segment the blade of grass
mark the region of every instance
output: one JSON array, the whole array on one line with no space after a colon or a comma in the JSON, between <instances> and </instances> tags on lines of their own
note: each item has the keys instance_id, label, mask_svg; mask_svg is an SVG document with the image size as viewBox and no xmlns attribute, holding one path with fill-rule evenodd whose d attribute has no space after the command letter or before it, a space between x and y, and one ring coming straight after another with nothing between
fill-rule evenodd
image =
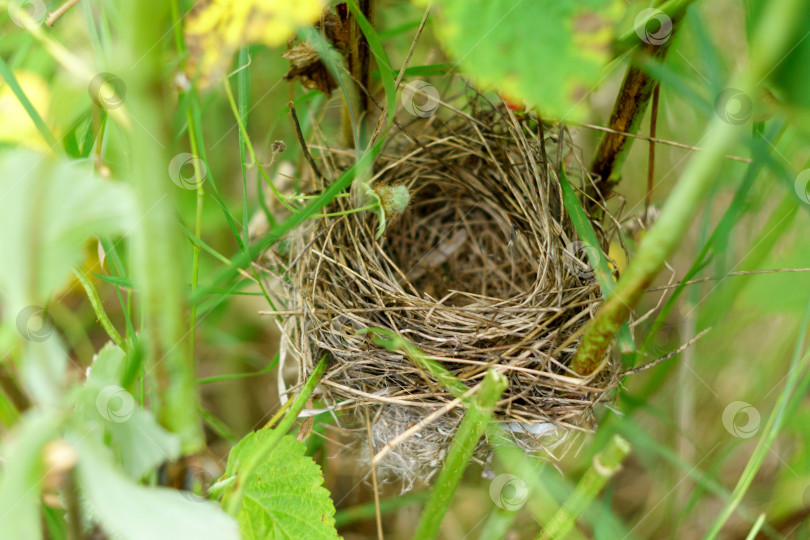
<instances>
[{"instance_id":1,"label":"blade of grass","mask_svg":"<svg viewBox=\"0 0 810 540\"><path fill-rule=\"evenodd\" d=\"M249 104L249 88L250 82L249 59L249 51L247 47L242 47L239 52L238 60L237 91L238 113L245 128L247 127ZM239 132L239 146L240 166L242 175L243 199L243 224L242 229L244 246L249 246L249 219L247 193L247 174L246 151L246 144L244 136L241 130ZM274 221L270 221L270 226L274 225Z\"/></svg>"},{"instance_id":2,"label":"blade of grass","mask_svg":"<svg viewBox=\"0 0 810 540\"><path fill-rule=\"evenodd\" d=\"M363 154L357 162L344 172L321 193L317 198L312 200L308 205L290 216L282 222L271 228L268 234L231 260L231 266L221 270L212 280L211 284L198 290L193 298L197 300L211 293L213 288L222 282L231 279L238 274L238 270L245 266L256 257L277 242L289 232L311 217L328 204L342 191L350 186L356 175L370 167L382 147L382 140L376 143L369 151Z\"/></svg>"},{"instance_id":3,"label":"blade of grass","mask_svg":"<svg viewBox=\"0 0 810 540\"><path fill-rule=\"evenodd\" d=\"M579 237L583 239L586 244L596 249L585 249L590 264L594 271L604 298L608 299L616 283L607 265L607 261L591 223L567 178L562 167L559 173L564 205ZM630 353L635 350L635 345L629 325L626 321L620 329L617 337L620 350L624 353Z\"/></svg>"},{"instance_id":4,"label":"blade of grass","mask_svg":"<svg viewBox=\"0 0 810 540\"><path fill-rule=\"evenodd\" d=\"M280 357L279 353L277 352L274 358L267 366L256 372L249 372L229 374L214 376L198 379L197 384L200 385L223 381L257 376L268 373L278 364Z\"/></svg>"},{"instance_id":5,"label":"blade of grass","mask_svg":"<svg viewBox=\"0 0 810 540\"><path fill-rule=\"evenodd\" d=\"M348 0L348 5L367 41L370 49L375 58L380 74L386 98L387 106L388 123L392 123L396 107L396 92L394 76L388 56L376 31L360 10L354 0Z\"/></svg>"},{"instance_id":6,"label":"blade of grass","mask_svg":"<svg viewBox=\"0 0 810 540\"><path fill-rule=\"evenodd\" d=\"M793 356L784 386L778 397L773 411L770 415L759 439L757 445L736 485L731 497L713 524L706 536L708 540L717 538L724 525L740 503L746 492L751 485L765 458L787 418L786 412L799 382L801 375L807 367L810 359L810 350L805 351L806 332L810 324L810 300L807 307L800 329Z\"/></svg>"},{"instance_id":7,"label":"blade of grass","mask_svg":"<svg viewBox=\"0 0 810 540\"><path fill-rule=\"evenodd\" d=\"M202 235L202 221L205 193L203 172L200 167L195 165L194 169L196 192L195 204L196 210L194 236L199 239ZM189 322L188 345L190 356L194 356L197 315L197 302L191 302L189 308ZM192 263L191 288L192 296L198 285L199 273L200 248L199 244L193 243L192 252ZM189 125L188 134L192 155L199 156L199 147L197 137L197 132L191 112L191 107L185 109ZM196 93L192 91L188 96L190 106L196 102Z\"/></svg>"},{"instance_id":8,"label":"blade of grass","mask_svg":"<svg viewBox=\"0 0 810 540\"><path fill-rule=\"evenodd\" d=\"M417 19L408 22L395 27L388 30L383 30L379 32L379 37L383 41L402 34L412 29L416 28L420 25L420 21Z\"/></svg>"},{"instance_id":9,"label":"blade of grass","mask_svg":"<svg viewBox=\"0 0 810 540\"><path fill-rule=\"evenodd\" d=\"M218 435L228 442L232 446L238 443L239 439L231 430L228 425L208 410L201 406L199 410L199 413L203 421Z\"/></svg>"},{"instance_id":10,"label":"blade of grass","mask_svg":"<svg viewBox=\"0 0 810 540\"><path fill-rule=\"evenodd\" d=\"M486 429L497 401L508 385L507 378L491 369L489 369L484 377L479 388L458 429L454 436L443 467L432 491L413 538L417 540L425 540L435 538L444 517L449 507L456 489L479 440Z\"/></svg>"},{"instance_id":11,"label":"blade of grass","mask_svg":"<svg viewBox=\"0 0 810 540\"><path fill-rule=\"evenodd\" d=\"M111 272L113 273L113 277L120 277L124 267L119 254L116 248L116 244L109 239L102 237L100 241ZM115 290L120 304L122 313L124 317L127 329L125 338L128 340L133 339L136 334L134 328L132 321L132 303L123 299L119 286L115 286ZM94 273L95 276L104 281L102 274Z\"/></svg>"},{"instance_id":12,"label":"blade of grass","mask_svg":"<svg viewBox=\"0 0 810 540\"><path fill-rule=\"evenodd\" d=\"M684 462L667 444L663 444L654 439L647 430L640 427L635 422L613 417L609 424L603 424L606 431L618 431L629 440L639 455L657 455L678 469L701 489L724 501L731 501L731 493L708 472L702 470L692 463ZM782 538L780 534L767 523L763 532L772 539ZM748 507L741 507L739 510L742 516L750 521L755 520L755 515ZM662 411L657 415L666 421L667 417Z\"/></svg>"},{"instance_id":13,"label":"blade of grass","mask_svg":"<svg viewBox=\"0 0 810 540\"><path fill-rule=\"evenodd\" d=\"M0 75L5 81L20 103L28 116L51 149L59 148L58 142L40 115L28 98L20 85L11 69L2 57L0 57Z\"/></svg>"},{"instance_id":14,"label":"blade of grass","mask_svg":"<svg viewBox=\"0 0 810 540\"><path fill-rule=\"evenodd\" d=\"M479 540L500 540L506 536L512 523L519 512L519 508L515 509L509 509L496 506L489 515L479 535Z\"/></svg>"},{"instance_id":15,"label":"blade of grass","mask_svg":"<svg viewBox=\"0 0 810 540\"><path fill-rule=\"evenodd\" d=\"M596 497L605 485L615 474L630 451L630 446L628 442L618 435L614 435L607 447L595 456L591 466L582 477L574 492L566 501L541 534L536 537L540 540L549 540L564 539L575 525L576 521Z\"/></svg>"},{"instance_id":16,"label":"blade of grass","mask_svg":"<svg viewBox=\"0 0 810 540\"><path fill-rule=\"evenodd\" d=\"M376 505L372 502L338 510L335 514L335 524L338 528L347 525L376 518ZM388 499L381 500L379 504L380 512L383 514L395 511L407 506L425 502L428 498L429 492L418 492Z\"/></svg>"}]
</instances>

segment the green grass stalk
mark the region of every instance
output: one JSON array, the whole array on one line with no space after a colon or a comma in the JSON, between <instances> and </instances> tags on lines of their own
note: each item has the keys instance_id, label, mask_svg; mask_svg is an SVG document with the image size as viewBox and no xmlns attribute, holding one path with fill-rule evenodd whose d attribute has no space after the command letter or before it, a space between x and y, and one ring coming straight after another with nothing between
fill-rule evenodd
<instances>
[{"instance_id":1,"label":"green grass stalk","mask_svg":"<svg viewBox=\"0 0 810 540\"><path fill-rule=\"evenodd\" d=\"M436 482L414 536L414 540L425 540L435 538L444 517L449 507L456 489L479 440L487 427L496 402L508 385L507 379L490 368L484 377L479 390L473 399L453 439L442 470Z\"/></svg>"},{"instance_id":2,"label":"green grass stalk","mask_svg":"<svg viewBox=\"0 0 810 540\"><path fill-rule=\"evenodd\" d=\"M619 435L614 435L606 447L593 458L593 463L580 480L574 492L565 502L562 507L554 516L543 531L536 539L540 540L551 540L564 539L574 527L577 520L598 495L605 485L615 474L630 451L630 444Z\"/></svg>"},{"instance_id":3,"label":"green grass stalk","mask_svg":"<svg viewBox=\"0 0 810 540\"><path fill-rule=\"evenodd\" d=\"M660 218L643 239L636 257L630 264L614 290L614 294L603 305L596 317L588 326L572 362L572 369L582 375L588 375L598 368L617 332L652 281L681 242L714 179L726 153L741 134L741 127L726 121L717 116L710 125L705 138L708 142L704 151L697 154L684 170L681 181L676 185L662 210ZM788 40L796 23L800 20L804 4L799 0L780 0L770 3L760 23L753 48L749 69L729 85L748 95L753 95L759 83L779 61L789 45Z\"/></svg>"}]
</instances>

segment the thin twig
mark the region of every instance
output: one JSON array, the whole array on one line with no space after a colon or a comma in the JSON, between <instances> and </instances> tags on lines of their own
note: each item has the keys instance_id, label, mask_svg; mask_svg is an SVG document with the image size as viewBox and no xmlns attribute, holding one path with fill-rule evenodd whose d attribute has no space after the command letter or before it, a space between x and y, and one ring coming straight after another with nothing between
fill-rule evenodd
<instances>
[{"instance_id":1,"label":"thin twig","mask_svg":"<svg viewBox=\"0 0 810 540\"><path fill-rule=\"evenodd\" d=\"M651 108L650 131L650 136L648 162L648 174L647 189L645 199L644 225L648 224L649 220L649 209L651 205L654 182L655 158L655 142L657 123L660 88L660 84L656 84L654 90Z\"/></svg>"},{"instance_id":2,"label":"thin twig","mask_svg":"<svg viewBox=\"0 0 810 540\"><path fill-rule=\"evenodd\" d=\"M379 540L384 540L380 508L379 491L376 470L376 465L374 461L370 464L371 470L374 497L375 511L378 539ZM374 453L371 425L367 407L364 411L368 436L368 442L370 455Z\"/></svg>"},{"instance_id":3,"label":"thin twig","mask_svg":"<svg viewBox=\"0 0 810 540\"><path fill-rule=\"evenodd\" d=\"M644 371L650 369L663 362L679 354L691 346L695 343L711 330L711 326L702 331L693 338L675 350L645 365L625 371L620 374L620 377L623 377Z\"/></svg>"},{"instance_id":4,"label":"thin twig","mask_svg":"<svg viewBox=\"0 0 810 540\"><path fill-rule=\"evenodd\" d=\"M566 122L570 125L594 130L621 135L626 137L668 146L695 151L703 151L705 147L696 146L666 139L656 138L638 134L616 130L609 127L586 123ZM744 163L752 163L754 159L729 154L722 156L726 159Z\"/></svg>"},{"instance_id":5,"label":"thin twig","mask_svg":"<svg viewBox=\"0 0 810 540\"><path fill-rule=\"evenodd\" d=\"M46 26L53 27L56 22L71 8L81 0L67 0L58 8L54 11L50 13L45 22Z\"/></svg>"},{"instance_id":6,"label":"thin twig","mask_svg":"<svg viewBox=\"0 0 810 540\"><path fill-rule=\"evenodd\" d=\"M320 181L325 183L325 178L316 164L309 151L308 146L303 135L296 112L295 106L293 100L288 103L290 114L297 137L305 157L313 171Z\"/></svg>"}]
</instances>

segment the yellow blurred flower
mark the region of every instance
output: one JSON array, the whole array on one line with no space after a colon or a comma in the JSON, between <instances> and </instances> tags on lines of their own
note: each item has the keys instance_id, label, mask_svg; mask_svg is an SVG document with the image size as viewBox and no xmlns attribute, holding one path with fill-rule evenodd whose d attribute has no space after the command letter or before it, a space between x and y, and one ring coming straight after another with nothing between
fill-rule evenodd
<instances>
[{"instance_id":1,"label":"yellow blurred flower","mask_svg":"<svg viewBox=\"0 0 810 540\"><path fill-rule=\"evenodd\" d=\"M9 86L0 79L0 141L13 143L39 150L48 150L49 146L37 129L27 112ZM27 97L41 117L46 118L50 106L51 96L47 83L37 74L29 71L19 70L15 74L16 79Z\"/></svg>"},{"instance_id":2,"label":"yellow blurred flower","mask_svg":"<svg viewBox=\"0 0 810 540\"><path fill-rule=\"evenodd\" d=\"M200 88L207 88L218 82L231 66L232 57L241 46L252 43L260 43L271 47L284 44L298 28L316 21L323 8L322 0L211 0L201 4L189 14L185 30L186 40L190 50L189 75L197 80Z\"/></svg>"}]
</instances>

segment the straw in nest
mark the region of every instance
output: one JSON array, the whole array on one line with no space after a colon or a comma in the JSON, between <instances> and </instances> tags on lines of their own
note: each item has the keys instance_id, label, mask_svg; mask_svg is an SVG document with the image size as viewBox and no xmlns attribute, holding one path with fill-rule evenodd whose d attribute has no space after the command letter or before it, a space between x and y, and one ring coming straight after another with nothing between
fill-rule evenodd
<instances>
[{"instance_id":1,"label":"straw in nest","mask_svg":"<svg viewBox=\"0 0 810 540\"><path fill-rule=\"evenodd\" d=\"M526 450L538 450L571 430L587 430L593 426L593 408L617 382L617 367L612 363L586 380L567 367L579 341L572 338L593 316L601 294L563 206L561 188L549 156L557 155L562 144L557 133L543 135L543 125L530 117L517 118L504 104L489 102L477 94L460 110L451 107L390 136L387 149L378 157L371 184L379 191L405 185L411 200L403 214L390 222L382 238L376 238L377 218L369 211L319 219L299 231L286 258L273 254L272 263L288 280L284 299L292 313L281 326L284 358L299 360L299 381L304 379L324 352L332 359L321 385L332 401L345 407L373 405L371 437L375 453L394 438L398 444L378 465L408 482L429 478L439 466L464 411L447 406L454 398L404 354L377 346L358 329L386 328L406 338L470 387L478 383L488 367L497 366L510 381L494 415ZM332 151L323 162L333 178L348 166L346 152ZM352 210L351 198L337 198L328 209L331 213ZM396 437L415 425L419 428L409 437ZM478 457L486 460L486 443L480 444ZM575 152L559 152L563 159L575 158Z\"/></svg>"}]
</instances>

